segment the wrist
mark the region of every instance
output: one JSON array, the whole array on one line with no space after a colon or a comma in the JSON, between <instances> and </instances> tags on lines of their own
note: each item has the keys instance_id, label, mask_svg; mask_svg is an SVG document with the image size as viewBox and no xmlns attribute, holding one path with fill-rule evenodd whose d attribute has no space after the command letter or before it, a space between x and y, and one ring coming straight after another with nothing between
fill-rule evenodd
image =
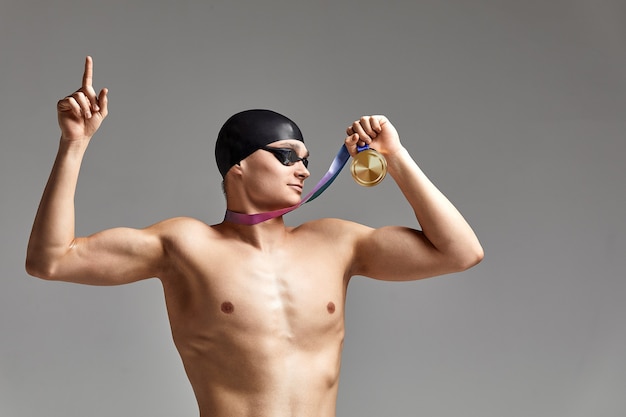
<instances>
[{"instance_id":1,"label":"wrist","mask_svg":"<svg viewBox=\"0 0 626 417\"><path fill-rule=\"evenodd\" d=\"M400 148L390 153L385 155L387 161L388 169L389 174L393 176L402 175L402 173L408 166L414 167L417 165L409 153L407 149L401 146Z\"/></svg>"},{"instance_id":2,"label":"wrist","mask_svg":"<svg viewBox=\"0 0 626 417\"><path fill-rule=\"evenodd\" d=\"M406 148L400 145L398 148L390 152L386 152L384 155L388 163L394 164L396 162L400 162L407 159L413 160Z\"/></svg>"},{"instance_id":3,"label":"wrist","mask_svg":"<svg viewBox=\"0 0 626 417\"><path fill-rule=\"evenodd\" d=\"M59 145L59 153L66 153L72 155L82 156L85 152L88 146L89 138L79 139L69 139L61 137Z\"/></svg>"}]
</instances>

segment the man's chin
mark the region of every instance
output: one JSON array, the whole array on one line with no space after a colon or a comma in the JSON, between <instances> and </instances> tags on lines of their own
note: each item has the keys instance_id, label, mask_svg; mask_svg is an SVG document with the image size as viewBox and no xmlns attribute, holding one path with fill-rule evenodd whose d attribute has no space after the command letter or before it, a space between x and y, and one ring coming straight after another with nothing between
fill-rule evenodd
<instances>
[{"instance_id":1,"label":"man's chin","mask_svg":"<svg viewBox=\"0 0 626 417\"><path fill-rule=\"evenodd\" d=\"M300 203L301 201L301 196L297 195L299 196L292 198L284 199L269 206L265 206L268 208L266 211L272 211L279 210L292 207Z\"/></svg>"}]
</instances>

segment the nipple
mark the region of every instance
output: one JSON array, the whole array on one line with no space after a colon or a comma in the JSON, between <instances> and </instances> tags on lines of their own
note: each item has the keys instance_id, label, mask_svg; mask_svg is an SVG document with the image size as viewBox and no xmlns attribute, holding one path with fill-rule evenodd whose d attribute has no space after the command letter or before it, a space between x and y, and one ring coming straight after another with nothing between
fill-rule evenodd
<instances>
[{"instance_id":1,"label":"nipple","mask_svg":"<svg viewBox=\"0 0 626 417\"><path fill-rule=\"evenodd\" d=\"M231 302L227 301L226 301L221 304L221 311L226 314L230 314L234 312L234 306Z\"/></svg>"},{"instance_id":2,"label":"nipple","mask_svg":"<svg viewBox=\"0 0 626 417\"><path fill-rule=\"evenodd\" d=\"M326 308L329 314L333 314L334 313L336 309L335 305L332 301L328 303Z\"/></svg>"}]
</instances>

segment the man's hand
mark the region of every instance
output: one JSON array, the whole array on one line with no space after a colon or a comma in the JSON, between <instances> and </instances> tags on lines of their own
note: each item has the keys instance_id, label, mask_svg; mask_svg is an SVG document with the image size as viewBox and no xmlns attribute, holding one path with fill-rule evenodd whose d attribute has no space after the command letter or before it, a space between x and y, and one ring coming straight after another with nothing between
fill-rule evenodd
<instances>
[{"instance_id":1,"label":"man's hand","mask_svg":"<svg viewBox=\"0 0 626 417\"><path fill-rule=\"evenodd\" d=\"M347 136L345 140L346 147L351 155L355 156L357 152L357 145L360 146L368 145L385 155L390 155L402 149L398 134L395 128L385 116L379 115L374 115L370 116L364 116L350 125L346 130Z\"/></svg>"},{"instance_id":2,"label":"man's hand","mask_svg":"<svg viewBox=\"0 0 626 417\"><path fill-rule=\"evenodd\" d=\"M93 136L108 113L107 102L108 89L102 89L97 96L92 84L93 74L93 59L90 56L86 57L85 66L81 88L69 96L62 99L57 103L58 121L62 135L61 139L65 141L72 142L88 141Z\"/></svg>"}]
</instances>

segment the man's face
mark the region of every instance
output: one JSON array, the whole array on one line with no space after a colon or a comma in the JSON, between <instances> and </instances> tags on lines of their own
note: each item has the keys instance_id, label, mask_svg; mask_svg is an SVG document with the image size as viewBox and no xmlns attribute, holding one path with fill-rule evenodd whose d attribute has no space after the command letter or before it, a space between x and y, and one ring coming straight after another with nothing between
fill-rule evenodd
<instances>
[{"instance_id":1,"label":"man's face","mask_svg":"<svg viewBox=\"0 0 626 417\"><path fill-rule=\"evenodd\" d=\"M258 207L260 211L267 211L287 207L298 203L301 199L304 181L309 177L310 173L306 166L309 153L302 141L288 139L274 142L269 144L264 148L256 151L240 163L243 174L243 182L246 192L252 203Z\"/></svg>"}]
</instances>

